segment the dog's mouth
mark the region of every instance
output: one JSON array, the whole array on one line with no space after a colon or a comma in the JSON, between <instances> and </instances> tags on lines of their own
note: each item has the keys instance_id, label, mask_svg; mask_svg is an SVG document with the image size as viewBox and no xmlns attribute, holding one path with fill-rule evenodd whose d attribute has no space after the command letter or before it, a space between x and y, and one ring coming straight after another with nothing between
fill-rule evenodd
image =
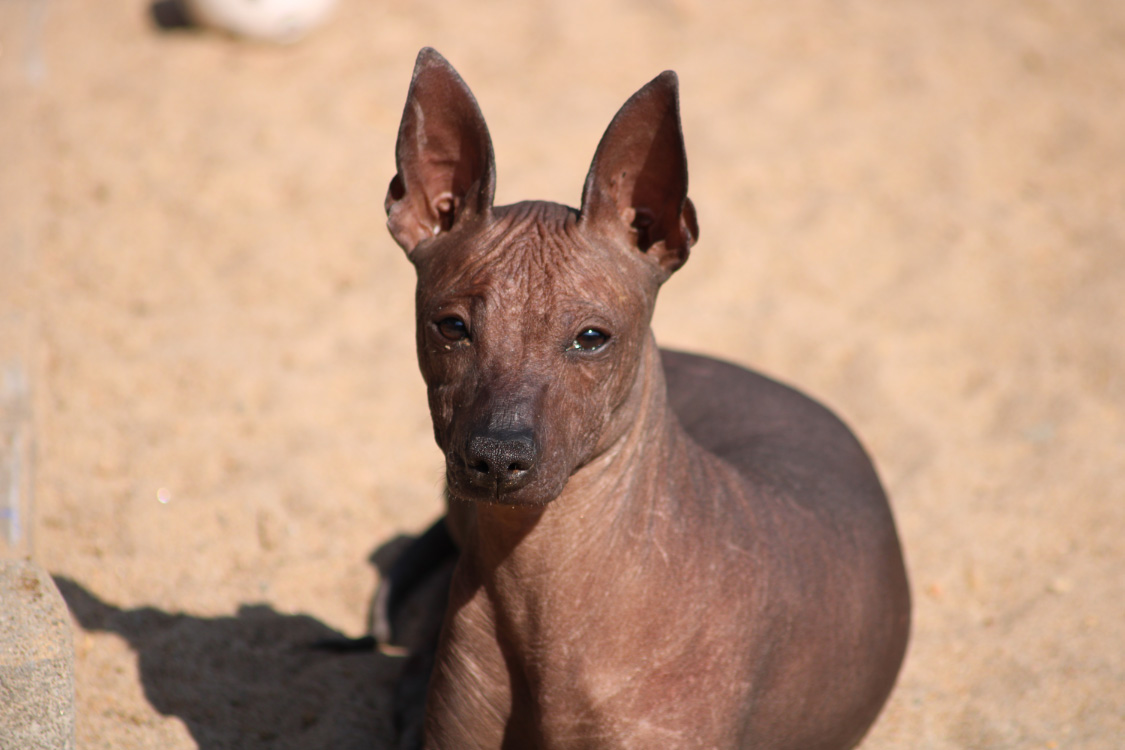
<instances>
[{"instance_id":1,"label":"dog's mouth","mask_svg":"<svg viewBox=\"0 0 1125 750\"><path fill-rule=\"evenodd\" d=\"M538 467L527 470L515 469L505 472L483 472L470 466L460 457L454 454L446 454L446 482L449 493L459 500L514 506L542 506L554 500L561 492L566 483L564 478L562 482L554 481Z\"/></svg>"}]
</instances>

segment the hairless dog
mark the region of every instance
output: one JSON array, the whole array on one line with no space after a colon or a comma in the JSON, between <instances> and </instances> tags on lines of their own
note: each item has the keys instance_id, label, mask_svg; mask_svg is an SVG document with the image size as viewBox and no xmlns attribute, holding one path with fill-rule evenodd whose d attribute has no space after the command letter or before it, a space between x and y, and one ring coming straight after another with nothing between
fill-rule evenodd
<instances>
[{"instance_id":1,"label":"hairless dog","mask_svg":"<svg viewBox=\"0 0 1125 750\"><path fill-rule=\"evenodd\" d=\"M784 385L732 364L658 349L649 326L658 289L685 261L699 233L687 179L675 73L664 72L634 94L613 118L596 151L577 209L538 200L494 207L495 169L491 139L478 105L462 78L437 52L424 48L417 59L397 140L396 169L386 200L389 230L416 268L417 348L437 442L445 457L448 514L422 541L444 551L451 536L459 552L428 688L422 743L425 748L738 748L807 750L853 748L868 730L892 689L905 652L911 615L908 584L892 515L873 465L850 431L824 407Z\"/></svg>"}]
</instances>

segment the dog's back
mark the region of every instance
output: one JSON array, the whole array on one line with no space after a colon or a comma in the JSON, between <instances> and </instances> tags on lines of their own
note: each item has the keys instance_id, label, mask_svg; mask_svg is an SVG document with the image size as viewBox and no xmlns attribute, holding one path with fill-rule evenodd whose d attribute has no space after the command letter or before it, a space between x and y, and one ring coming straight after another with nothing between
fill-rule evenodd
<instances>
[{"instance_id":1,"label":"dog's back","mask_svg":"<svg viewBox=\"0 0 1125 750\"><path fill-rule=\"evenodd\" d=\"M662 355L670 405L692 440L733 467L742 477L754 529L740 536L755 564L745 566L755 588L770 588L758 618L754 660L762 686L754 691L744 747L847 748L860 740L889 695L905 651L909 630L909 592L898 539L886 497L868 457L846 426L831 412L799 392L759 374L708 358L666 350Z\"/></svg>"}]
</instances>

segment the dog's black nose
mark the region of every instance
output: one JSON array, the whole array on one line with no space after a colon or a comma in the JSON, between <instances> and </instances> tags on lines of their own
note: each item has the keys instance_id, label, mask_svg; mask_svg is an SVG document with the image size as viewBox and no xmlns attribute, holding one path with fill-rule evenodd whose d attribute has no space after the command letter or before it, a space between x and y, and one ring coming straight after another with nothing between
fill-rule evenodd
<instances>
[{"instance_id":1,"label":"dog's black nose","mask_svg":"<svg viewBox=\"0 0 1125 750\"><path fill-rule=\"evenodd\" d=\"M538 449L533 435L530 430L500 431L474 435L466 442L465 461L470 479L475 485L490 488L495 487L502 491L516 490L528 482L537 461Z\"/></svg>"}]
</instances>

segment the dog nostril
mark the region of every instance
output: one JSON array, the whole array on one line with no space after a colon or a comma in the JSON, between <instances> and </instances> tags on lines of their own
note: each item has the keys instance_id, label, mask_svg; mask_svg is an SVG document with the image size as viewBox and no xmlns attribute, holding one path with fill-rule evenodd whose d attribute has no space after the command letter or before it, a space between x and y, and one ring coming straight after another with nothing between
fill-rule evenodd
<instances>
[{"instance_id":1,"label":"dog nostril","mask_svg":"<svg viewBox=\"0 0 1125 750\"><path fill-rule=\"evenodd\" d=\"M473 481L487 483L498 482L507 487L514 487L514 483L524 482L529 476L536 463L536 450L533 437L528 433L513 432L501 433L473 435L467 443L464 458L464 464Z\"/></svg>"}]
</instances>

